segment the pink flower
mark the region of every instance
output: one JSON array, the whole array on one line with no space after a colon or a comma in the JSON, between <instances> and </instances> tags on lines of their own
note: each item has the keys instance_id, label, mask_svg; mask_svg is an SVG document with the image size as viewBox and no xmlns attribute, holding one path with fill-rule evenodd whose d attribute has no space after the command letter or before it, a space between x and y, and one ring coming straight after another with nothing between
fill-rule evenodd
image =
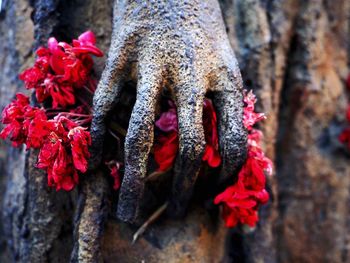
<instances>
[{"instance_id":1,"label":"pink flower","mask_svg":"<svg viewBox=\"0 0 350 263\"><path fill-rule=\"evenodd\" d=\"M244 98L244 102L246 103L244 110L243 122L246 129L251 130L254 125L258 122L264 119L266 119L266 117L264 113L257 113L254 111L255 109L256 98L252 91L246 93Z\"/></svg>"},{"instance_id":2,"label":"pink flower","mask_svg":"<svg viewBox=\"0 0 350 263\"><path fill-rule=\"evenodd\" d=\"M78 40L73 40L73 47L72 51L77 54L88 53L90 53L98 57L99 57L103 56L103 52L95 46L96 41L95 36L92 31L86 31L85 33L81 34L78 38Z\"/></svg>"},{"instance_id":3,"label":"pink flower","mask_svg":"<svg viewBox=\"0 0 350 263\"><path fill-rule=\"evenodd\" d=\"M168 111L162 113L160 117L156 122L155 124L161 131L165 132L169 132L174 131L178 132L178 126L176 109L175 104L171 101L169 99L168 103L169 107Z\"/></svg>"},{"instance_id":4,"label":"pink flower","mask_svg":"<svg viewBox=\"0 0 350 263\"><path fill-rule=\"evenodd\" d=\"M38 67L34 66L34 67L27 69L20 74L19 77L21 80L25 82L27 90L28 89L33 89L39 86L43 81L44 80L47 73L42 70Z\"/></svg>"}]
</instances>

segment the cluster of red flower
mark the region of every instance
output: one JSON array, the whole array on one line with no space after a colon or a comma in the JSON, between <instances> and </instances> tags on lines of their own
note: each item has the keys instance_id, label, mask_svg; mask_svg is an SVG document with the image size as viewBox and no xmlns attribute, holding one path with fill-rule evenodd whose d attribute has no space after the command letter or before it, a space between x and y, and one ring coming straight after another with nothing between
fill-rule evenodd
<instances>
[{"instance_id":1,"label":"cluster of red flower","mask_svg":"<svg viewBox=\"0 0 350 263\"><path fill-rule=\"evenodd\" d=\"M95 45L96 40L94 35L90 30L79 36L78 40L73 40L72 45L62 42L58 42L55 38L51 37L48 41L48 48L41 47L36 51L37 57L34 66L26 70L20 74L19 78L24 81L27 89L35 89L38 102L43 102L48 98L52 99L52 108L56 108L60 107L64 108L75 104L76 100L75 91L83 87L91 89L91 92L94 92L95 85L90 84L92 81L90 76L93 63L90 54L97 56L102 56L103 54Z\"/></svg>"},{"instance_id":2,"label":"cluster of red flower","mask_svg":"<svg viewBox=\"0 0 350 263\"><path fill-rule=\"evenodd\" d=\"M52 110L29 106L29 98L22 94L18 93L15 100L3 110L1 122L6 125L0 134L0 138L4 139L9 137L15 147L25 143L28 148L40 149L37 166L38 168L46 170L48 174L48 185L54 187L58 190L63 189L69 191L78 183L78 171L84 173L87 169L87 160L90 155L87 147L91 144L90 132L82 126L88 125L91 120L90 107L83 108L81 104L76 102L76 89L86 88L89 94L93 93L96 87L90 76L93 64L90 54L102 57L103 53L95 45L95 35L89 31L79 36L78 40L73 40L72 46L64 42L59 42L54 38L48 39L48 48L40 47L36 52L38 56L34 66L24 71L20 76L28 89L35 89L38 102L52 103ZM72 110L66 107L75 105ZM83 114L85 110L87 114Z\"/></svg>"},{"instance_id":3,"label":"cluster of red flower","mask_svg":"<svg viewBox=\"0 0 350 263\"><path fill-rule=\"evenodd\" d=\"M266 181L264 171L272 175L272 161L266 157L260 145L263 135L260 131L252 127L259 121L265 119L265 114L254 112L254 105L257 99L251 91L245 95L244 101L246 105L244 111L244 125L249 132L248 137L248 158L239 173L238 177L238 181L216 197L214 201L215 204L223 203L223 216L227 227L233 227L240 223L254 226L258 220L258 215L257 211L260 204L268 202L269 196L265 188ZM157 171L165 171L172 167L178 151L178 126L176 108L172 101L168 101L168 109L162 113L160 117L156 122L156 126L162 133L156 137L154 149L154 154L155 160L159 167ZM203 114L203 123L206 143L205 152L202 158L210 167L218 167L221 162L218 146L218 139L216 113L210 100L206 99L204 103Z\"/></svg>"},{"instance_id":4,"label":"cluster of red flower","mask_svg":"<svg viewBox=\"0 0 350 263\"><path fill-rule=\"evenodd\" d=\"M254 105L256 101L254 94L251 91L246 94L244 101L246 104L244 111L244 125L249 132L248 137L248 156L238 175L238 179L235 184L227 188L215 198L214 203L217 204L223 203L223 208L222 215L227 227L234 227L239 223L246 224L250 226L255 226L258 220L258 206L267 202L269 198L269 195L265 188L266 181L264 171L271 175L272 173L272 161L265 156L260 144L263 135L261 131L253 128L254 124L263 119L265 119L265 115L262 113L254 113Z\"/></svg>"},{"instance_id":5,"label":"cluster of red flower","mask_svg":"<svg viewBox=\"0 0 350 263\"><path fill-rule=\"evenodd\" d=\"M37 167L46 170L48 174L48 185L58 189L71 190L78 182L78 171L84 173L87 169L87 160L90 155L87 147L91 144L90 132L82 125L88 125L91 120L91 114L89 105L84 109L77 101L76 90L84 88L92 95L95 90L96 86L90 76L93 63L90 55L103 56L102 52L95 46L95 38L92 32L87 31L70 45L64 42L59 42L54 38L50 38L48 42L48 48L41 47L37 51L38 56L34 66L24 71L20 76L28 89L35 89L37 101L52 105L52 109L57 109L50 114L50 109L37 108L29 105L29 98L20 93L16 95L16 99L5 108L2 114L2 123L6 125L0 134L1 139L9 137L15 147L25 143L28 148L40 149ZM258 205L267 202L269 196L265 189L265 180L264 169L267 173L272 174L272 162L264 154L260 146L262 133L258 130L252 128L255 123L265 118L264 114L254 112L255 97L251 91L245 97L244 124L249 132L248 139L248 157L239 174L237 182L215 198L215 204L223 203L223 217L228 227L232 227L239 223L244 223L254 227L258 219L257 211ZM158 171L166 171L172 166L178 151L178 125L175 104L169 100L167 111L163 112L155 124L161 134L157 136L154 148L154 154L155 160L159 166ZM202 158L210 167L218 167L221 162L218 146L217 120L214 108L210 100L206 98L204 102L203 115L203 121L206 145L204 154ZM113 188L118 189L120 185L119 167L122 165L114 160L107 163L115 182ZM350 109L347 117L350 121Z\"/></svg>"},{"instance_id":6,"label":"cluster of red flower","mask_svg":"<svg viewBox=\"0 0 350 263\"><path fill-rule=\"evenodd\" d=\"M179 146L178 133L178 124L175 104L169 100L168 103L168 110L162 113L160 117L156 122L156 127L163 133L156 137L154 149L154 156L155 160L159 166L158 171L165 171L172 167L178 151ZM204 128L206 145L204 154L202 158L210 167L218 167L221 162L221 158L219 154L218 143L217 124L217 120L215 111L211 101L205 98L203 112L203 124Z\"/></svg>"},{"instance_id":7,"label":"cluster of red flower","mask_svg":"<svg viewBox=\"0 0 350 263\"><path fill-rule=\"evenodd\" d=\"M340 142L346 145L349 150L350 148L350 127L346 127L348 128L345 128L339 136L339 138L338 136ZM346 113L346 117L348 122L350 123L350 105L349 103ZM349 91L350 89L350 73L347 80L347 87Z\"/></svg>"}]
</instances>

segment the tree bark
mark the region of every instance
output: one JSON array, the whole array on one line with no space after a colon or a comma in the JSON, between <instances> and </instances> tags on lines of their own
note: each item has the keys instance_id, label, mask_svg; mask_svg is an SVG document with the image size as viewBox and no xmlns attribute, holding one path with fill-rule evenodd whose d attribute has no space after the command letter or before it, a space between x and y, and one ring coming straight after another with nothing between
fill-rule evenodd
<instances>
[{"instance_id":1,"label":"tree bark","mask_svg":"<svg viewBox=\"0 0 350 263\"><path fill-rule=\"evenodd\" d=\"M229 38L239 61L246 88L253 89L259 98L258 110L267 114L268 118L260 126L265 135L265 148L268 156L275 160L275 174L268 183L272 198L260 211L261 221L255 229L241 227L228 231L220 223L217 213L208 213L206 208L195 206L184 220L174 221L162 217L131 247L131 240L135 229L115 219L115 207L107 202L107 217L104 230L101 234L100 250L104 262L164 262L345 262L349 262L349 205L350 174L349 157L336 139L343 126L346 104L345 80L349 71L350 43L349 39L350 11L350 0L220 0ZM0 262L69 262L77 234L73 235L73 213L77 206L77 193L58 193L46 187L46 175L33 168L36 155L0 142L0 208L2 212L0 228ZM108 50L111 36L112 4L111 0L35 1L18 0L14 1L4 1L0 15L0 108L8 104L17 91L25 92L23 85L17 78L17 74L32 63L35 56L33 49L44 42L52 35L64 40L73 38L89 28L96 33L98 45L104 52ZM96 60L96 76L100 75L104 66L104 60Z\"/></svg>"}]
</instances>

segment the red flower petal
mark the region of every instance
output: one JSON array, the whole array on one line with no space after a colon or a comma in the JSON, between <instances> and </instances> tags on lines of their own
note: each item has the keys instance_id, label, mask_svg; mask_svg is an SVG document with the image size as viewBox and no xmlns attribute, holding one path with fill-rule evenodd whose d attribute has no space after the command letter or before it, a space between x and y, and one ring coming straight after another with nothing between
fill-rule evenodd
<instances>
[{"instance_id":1,"label":"red flower petal","mask_svg":"<svg viewBox=\"0 0 350 263\"><path fill-rule=\"evenodd\" d=\"M221 163L221 157L219 154L218 150L216 150L210 145L206 145L204 154L203 155L202 160L207 162L209 166L214 168L219 166Z\"/></svg>"},{"instance_id":2,"label":"red flower petal","mask_svg":"<svg viewBox=\"0 0 350 263\"><path fill-rule=\"evenodd\" d=\"M122 165L120 162L113 162L113 164L111 165L109 165L110 173L114 180L113 188L114 190L118 190L120 188L121 184L121 180L119 170Z\"/></svg>"},{"instance_id":3,"label":"red flower petal","mask_svg":"<svg viewBox=\"0 0 350 263\"><path fill-rule=\"evenodd\" d=\"M347 128L343 130L341 134L340 134L338 138L340 142L344 144L350 149L350 128Z\"/></svg>"},{"instance_id":4,"label":"red flower petal","mask_svg":"<svg viewBox=\"0 0 350 263\"><path fill-rule=\"evenodd\" d=\"M221 157L219 151L218 139L217 126L217 120L215 111L214 107L212 103L209 99L204 99L203 118L203 122L205 137L206 145L204 154L202 160L207 162L210 167L218 167L221 163Z\"/></svg>"},{"instance_id":5,"label":"red flower petal","mask_svg":"<svg viewBox=\"0 0 350 263\"><path fill-rule=\"evenodd\" d=\"M83 33L78 37L78 41L81 43L85 44L89 44L94 45L96 43L96 39L94 33L91 31L87 31Z\"/></svg>"},{"instance_id":6,"label":"red flower petal","mask_svg":"<svg viewBox=\"0 0 350 263\"><path fill-rule=\"evenodd\" d=\"M346 117L349 122L350 122L350 106L349 104L346 112Z\"/></svg>"},{"instance_id":7,"label":"red flower petal","mask_svg":"<svg viewBox=\"0 0 350 263\"><path fill-rule=\"evenodd\" d=\"M99 57L103 56L103 52L95 46L96 41L94 33L90 31L86 31L78 37L78 40L73 40L73 46L72 51L77 55L81 54L90 53L98 57Z\"/></svg>"},{"instance_id":8,"label":"red flower petal","mask_svg":"<svg viewBox=\"0 0 350 263\"><path fill-rule=\"evenodd\" d=\"M83 128L81 127L77 127L71 130L70 129L68 136L71 140L71 148L73 159L74 167L78 170L84 173L87 169L88 163L88 161L87 161L90 156L89 149L88 151L88 146L91 145L91 140L90 133Z\"/></svg>"},{"instance_id":9,"label":"red flower petal","mask_svg":"<svg viewBox=\"0 0 350 263\"><path fill-rule=\"evenodd\" d=\"M159 166L158 171L165 171L172 167L178 151L178 136L176 132L172 132L172 133L166 135L162 135L158 137L154 147L154 156L155 160Z\"/></svg>"}]
</instances>

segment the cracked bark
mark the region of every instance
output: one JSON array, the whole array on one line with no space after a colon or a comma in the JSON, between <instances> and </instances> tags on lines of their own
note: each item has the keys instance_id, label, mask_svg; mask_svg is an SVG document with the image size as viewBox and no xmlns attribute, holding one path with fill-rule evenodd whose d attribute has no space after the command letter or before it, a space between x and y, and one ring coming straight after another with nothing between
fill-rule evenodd
<instances>
[{"instance_id":1,"label":"cracked bark","mask_svg":"<svg viewBox=\"0 0 350 263\"><path fill-rule=\"evenodd\" d=\"M269 180L269 186L273 194L273 202L261 209L261 222L255 230L237 229L231 236L226 248L234 262L349 262L349 188L350 184L348 158L341 149L336 138L341 126L346 105L344 81L349 71L350 42L348 37L350 4L348 0L306 0L221 0L221 4L230 40L237 56L246 86L254 89L259 98L259 110L267 113L268 119L260 127L266 135L266 148L268 156L274 158L277 164L275 177ZM13 149L1 142L0 160L0 193L2 220L0 227L0 262L68 262L73 248L72 219L76 196L47 190L45 186L45 176L30 167L35 157L25 159L25 150ZM98 42L104 51L108 50L111 32L111 1L32 1L32 8L26 0L6 1L5 13L0 14L0 108L9 102L15 92L24 89L15 77L21 68L29 65L33 60L32 48L52 34L64 38L71 38L89 28L97 32ZM131 248L130 243L134 230L109 216L100 246L104 262L131 262L144 259L148 262L159 262L163 259L172 262L202 262L216 262L223 253L226 232L224 228L214 224L203 208L195 208L184 221L170 221L163 219ZM34 24L30 19L33 6L37 10L52 10L45 14L45 24L42 16L33 14ZM97 75L103 70L103 62L98 62L96 69Z\"/></svg>"}]
</instances>

